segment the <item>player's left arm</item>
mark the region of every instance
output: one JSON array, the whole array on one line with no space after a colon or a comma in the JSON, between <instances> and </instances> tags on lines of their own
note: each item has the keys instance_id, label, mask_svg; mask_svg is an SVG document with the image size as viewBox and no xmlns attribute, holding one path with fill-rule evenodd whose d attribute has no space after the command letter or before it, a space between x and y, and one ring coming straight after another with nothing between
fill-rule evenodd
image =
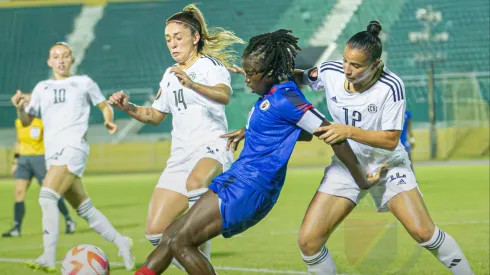
<instances>
[{"instance_id":1,"label":"player's left arm","mask_svg":"<svg viewBox=\"0 0 490 275\"><path fill-rule=\"evenodd\" d=\"M208 81L211 85L206 85L195 82L182 70L176 66L174 66L169 70L178 78L180 83L185 87L190 89L214 101L224 105L227 105L229 102L231 94L230 81L231 78L225 67L222 68L224 72L218 71L213 71L207 75Z\"/></svg>"},{"instance_id":2,"label":"player's left arm","mask_svg":"<svg viewBox=\"0 0 490 275\"><path fill-rule=\"evenodd\" d=\"M114 134L117 130L117 126L114 122L114 115L113 108L109 105L107 101L103 101L96 105L99 108L103 115L104 119L104 126L108 129L109 133L110 134Z\"/></svg>"},{"instance_id":3,"label":"player's left arm","mask_svg":"<svg viewBox=\"0 0 490 275\"><path fill-rule=\"evenodd\" d=\"M408 141L410 144L412 150L415 146L416 140L413 132L412 123L412 119L411 114L408 110L407 113L409 114L407 118L407 127Z\"/></svg>"},{"instance_id":4,"label":"player's left arm","mask_svg":"<svg viewBox=\"0 0 490 275\"><path fill-rule=\"evenodd\" d=\"M112 108L106 100L101 91L97 83L91 79L87 77L87 93L90 101L93 105L97 106L102 113L104 118L104 125L107 129L110 135L114 134L117 130L117 126L114 122L114 113Z\"/></svg>"}]
</instances>

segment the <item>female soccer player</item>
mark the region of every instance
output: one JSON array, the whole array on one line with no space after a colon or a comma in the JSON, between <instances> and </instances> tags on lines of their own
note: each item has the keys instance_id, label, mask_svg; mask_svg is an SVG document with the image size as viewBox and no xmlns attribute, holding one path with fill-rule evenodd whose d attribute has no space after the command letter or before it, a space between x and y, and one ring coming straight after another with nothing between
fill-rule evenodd
<instances>
[{"instance_id":1,"label":"female soccer player","mask_svg":"<svg viewBox=\"0 0 490 275\"><path fill-rule=\"evenodd\" d=\"M134 118L144 123L158 125L171 113L173 125L171 155L154 191L149 206L146 230L146 237L155 247L159 243L163 232L172 222L194 204L197 199L208 190L207 187L213 178L229 168L233 160L232 154L226 150L226 140L219 137L226 132L228 125L225 113L225 107L228 103L232 92L229 73L226 68L232 63L234 56L229 46L243 41L231 32L218 28L208 30L202 12L193 4L185 7L183 11L172 15L166 22L165 35L169 51L177 64L167 69L160 83L160 89L152 106L137 106L128 102L130 97L121 90L110 97L109 102L118 109L127 113ZM210 258L210 241L201 247L203 253Z\"/></svg>"},{"instance_id":2,"label":"female soccer player","mask_svg":"<svg viewBox=\"0 0 490 275\"><path fill-rule=\"evenodd\" d=\"M49 272L55 272L56 249L59 232L59 215L57 204L60 196L64 196L81 217L88 221L89 226L103 237L117 246L120 254L123 258L126 269L131 270L134 266L134 259L131 253L132 240L120 235L103 214L94 207L81 181L87 160L89 151L89 146L86 139L90 112L90 104L96 105L102 112L105 120L104 124L111 135L118 129L113 120L113 110L105 100L97 84L87 76L79 76L71 75L71 67L74 61L71 49L66 43L56 43L49 51L48 65L52 68L53 74L52 78L38 83L33 90L29 105L24 109L24 96L20 90L12 97L11 101L16 108L18 117L24 126L30 125L35 117L41 117L44 124L44 138L47 172L39 196L39 201L42 211L42 222L44 246L44 254L34 261L26 263L29 267Z\"/></svg>"},{"instance_id":3,"label":"female soccer player","mask_svg":"<svg viewBox=\"0 0 490 275\"><path fill-rule=\"evenodd\" d=\"M29 126L24 127L19 119L15 119L15 125L17 137L17 141L15 147L15 156L12 169L13 173L15 188L14 221L14 227L10 230L2 234L2 237L20 237L22 222L24 217L25 209L24 201L26 192L34 176L41 186L46 173L46 169L44 153L43 132L43 127L42 120L38 118L34 118L32 122ZM58 208L60 212L64 217L65 221L65 234L71 234L75 232L75 224L69 213L62 196L58 202ZM24 107L27 107L30 98L30 94L25 94L24 99Z\"/></svg>"},{"instance_id":4,"label":"female soccer player","mask_svg":"<svg viewBox=\"0 0 490 275\"><path fill-rule=\"evenodd\" d=\"M384 66L381 60L382 44L378 36L381 30L380 22L372 21L368 26L366 31L359 32L349 39L344 50L343 62L325 62L319 67L305 71L295 70L295 78L298 83L308 85L314 90L325 90L329 112L337 123L314 130L325 132L319 138L329 144L335 144L347 139L363 166L370 170L375 169L382 164L389 163L389 172L370 191L379 211L389 210L403 225L411 236L421 245L433 253L453 274L462 275L473 274L466 258L461 249L452 237L435 226L424 203L414 174L410 166L410 161L403 146L399 141L404 119L405 105L405 92L402 80ZM336 274L336 268L331 254L324 245L336 228L354 208L363 194L344 166L337 158L333 156L332 163L327 169L323 180L307 211L300 229L298 242L309 273L327 275Z\"/></svg>"},{"instance_id":5,"label":"female soccer player","mask_svg":"<svg viewBox=\"0 0 490 275\"><path fill-rule=\"evenodd\" d=\"M197 248L203 243L221 234L226 238L239 234L257 223L267 215L277 200L285 179L287 164L295 144L304 130L310 138L314 128L329 124L319 112L309 103L293 81L289 80L294 64L298 39L284 29L275 32L262 34L251 39L242 56L242 62L246 77L247 86L260 96L250 113L246 128L246 138L244 148L239 157L229 170L214 179L208 192L185 214L167 228L159 245L148 258L144 266L137 271L136 275L149 275L160 274L169 266L172 256L176 258L190 275L200 275L215 274L212 266ZM358 166L356 158L346 141L333 146L336 152L363 186L370 186L376 177L366 180L364 171Z\"/></svg>"}]
</instances>

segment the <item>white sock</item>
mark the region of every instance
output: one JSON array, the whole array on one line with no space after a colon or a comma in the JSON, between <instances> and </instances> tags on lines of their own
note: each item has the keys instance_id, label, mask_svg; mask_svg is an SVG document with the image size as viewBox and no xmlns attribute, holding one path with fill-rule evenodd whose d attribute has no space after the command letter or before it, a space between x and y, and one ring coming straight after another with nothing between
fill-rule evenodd
<instances>
[{"instance_id":1,"label":"white sock","mask_svg":"<svg viewBox=\"0 0 490 275\"><path fill-rule=\"evenodd\" d=\"M162 235L162 234L149 235L145 234L146 237L153 247L159 246L158 245L160 242Z\"/></svg>"},{"instance_id":2,"label":"white sock","mask_svg":"<svg viewBox=\"0 0 490 275\"><path fill-rule=\"evenodd\" d=\"M43 230L44 252L44 256L47 262L50 266L54 266L56 259L56 248L59 236L60 216L58 209L58 202L60 195L50 188L42 187L39 196L39 203L41 207L42 213L42 226Z\"/></svg>"},{"instance_id":3,"label":"white sock","mask_svg":"<svg viewBox=\"0 0 490 275\"><path fill-rule=\"evenodd\" d=\"M115 244L119 247L123 241L123 238L117 231L105 216L98 210L94 207L91 200L88 199L81 203L77 210L78 215L88 221L89 227L93 229L103 237L107 240Z\"/></svg>"},{"instance_id":4,"label":"white sock","mask_svg":"<svg viewBox=\"0 0 490 275\"><path fill-rule=\"evenodd\" d=\"M432 253L455 275L472 275L474 274L471 269L468 261L456 241L448 234L441 230L437 227L435 227L435 231L433 237L427 242L419 244L426 248Z\"/></svg>"},{"instance_id":5,"label":"white sock","mask_svg":"<svg viewBox=\"0 0 490 275\"><path fill-rule=\"evenodd\" d=\"M188 192L189 208L189 209L199 200L202 195L208 191L208 188L201 188L199 189L193 190ZM211 240L208 240L199 247L199 249L208 260L210 261L211 251Z\"/></svg>"},{"instance_id":6,"label":"white sock","mask_svg":"<svg viewBox=\"0 0 490 275\"><path fill-rule=\"evenodd\" d=\"M303 254L302 255L303 260L307 265L308 270L308 274L315 275L336 275L336 269L335 264L331 255L326 247L327 246L323 246L321 250L316 254L312 256L307 256Z\"/></svg>"}]
</instances>

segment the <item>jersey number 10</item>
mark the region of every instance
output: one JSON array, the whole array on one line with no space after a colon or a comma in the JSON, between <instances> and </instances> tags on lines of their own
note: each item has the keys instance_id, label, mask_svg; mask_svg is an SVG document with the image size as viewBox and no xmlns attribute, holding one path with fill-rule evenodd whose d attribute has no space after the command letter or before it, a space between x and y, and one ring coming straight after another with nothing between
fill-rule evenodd
<instances>
[{"instance_id":1,"label":"jersey number 10","mask_svg":"<svg viewBox=\"0 0 490 275\"><path fill-rule=\"evenodd\" d=\"M181 110L179 106L179 104L182 104L185 110L186 108L187 110L187 106L185 102L183 93L183 89L179 89L178 91L173 91L175 99L175 103L179 111Z\"/></svg>"},{"instance_id":2,"label":"jersey number 10","mask_svg":"<svg viewBox=\"0 0 490 275\"><path fill-rule=\"evenodd\" d=\"M65 102L66 90L64 89L53 89L54 91L54 104L61 103Z\"/></svg>"}]
</instances>

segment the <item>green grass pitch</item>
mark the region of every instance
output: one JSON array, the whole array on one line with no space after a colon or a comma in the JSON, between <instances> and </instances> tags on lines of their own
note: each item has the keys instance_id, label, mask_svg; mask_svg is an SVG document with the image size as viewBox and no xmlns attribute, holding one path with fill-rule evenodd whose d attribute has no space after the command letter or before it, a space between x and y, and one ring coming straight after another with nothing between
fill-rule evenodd
<instances>
[{"instance_id":1,"label":"green grass pitch","mask_svg":"<svg viewBox=\"0 0 490 275\"><path fill-rule=\"evenodd\" d=\"M297 232L307 206L315 191L322 176L323 169L290 169L282 194L276 206L264 220L246 232L231 239L215 238L212 247L212 261L220 275L225 274L306 274L306 269L301 259L297 243ZM420 275L451 274L430 253L419 247L389 213L377 213L370 198L366 197L354 212L337 230L327 244L341 274L416 274ZM475 274L489 274L489 165L468 166L432 166L416 167L420 188L433 218L439 226L457 240L468 258ZM142 264L152 248L143 236L148 202L159 174L143 174L90 176L85 177L86 187L94 203L110 220L120 232L133 238L135 242L134 251L138 264ZM41 213L37 201L39 186L33 182L26 198L26 215L21 238L9 239L0 239L0 274L41 274L27 269L19 262L39 256L42 252ZM102 247L113 264L111 275L134 274L121 268L116 248L92 231L82 219L76 217L77 233L71 236L60 235L58 251L58 261L73 245L87 243ZM0 230L7 230L12 224L13 186L11 179L0 180ZM173 267L167 274L184 274Z\"/></svg>"}]
</instances>

